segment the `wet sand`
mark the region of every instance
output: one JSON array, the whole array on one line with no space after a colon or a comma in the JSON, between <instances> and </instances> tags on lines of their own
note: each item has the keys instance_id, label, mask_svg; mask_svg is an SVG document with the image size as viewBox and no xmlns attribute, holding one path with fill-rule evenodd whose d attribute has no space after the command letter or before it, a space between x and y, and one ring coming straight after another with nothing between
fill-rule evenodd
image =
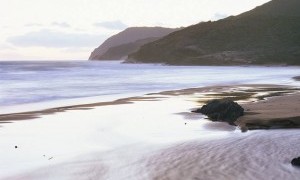
<instances>
[{"instance_id":1,"label":"wet sand","mask_svg":"<svg viewBox=\"0 0 300 180\"><path fill-rule=\"evenodd\" d=\"M140 101L158 101L166 98L170 98L176 96L187 96L197 102L200 107L208 101L214 99L228 98L241 103L245 110L245 116L242 117L235 123L242 127L249 126L248 129L268 129L273 127L271 120L275 119L275 124L274 128L288 128L294 125L298 128L300 113L298 104L300 100L300 89L295 87L276 85L238 85L236 86L218 86L198 88L193 88L178 90L159 92L161 93L152 93L137 97L132 97L124 98L109 102L103 102L87 104L83 104L53 108L37 111L7 114L0 114L0 123L8 123L11 121L35 119L43 115L53 114L73 110L88 110L96 107L129 104ZM276 121L281 121L286 120L290 122L286 125L283 123L276 123Z\"/></svg>"},{"instance_id":2,"label":"wet sand","mask_svg":"<svg viewBox=\"0 0 300 180\"><path fill-rule=\"evenodd\" d=\"M109 102L103 102L87 104L81 104L77 105L67 106L52 108L36 111L23 112L19 113L4 114L0 114L0 123L7 123L10 121L25 120L34 119L38 118L43 115L52 114L66 111L71 110L87 110L91 109L95 107L104 106L119 105L124 104L128 104L139 101L153 101L157 100L157 97L131 97L129 98L124 98Z\"/></svg>"},{"instance_id":3,"label":"wet sand","mask_svg":"<svg viewBox=\"0 0 300 180\"><path fill-rule=\"evenodd\" d=\"M215 139L212 141L200 142L202 141L192 141L178 144L154 153L147 158L146 164L150 179L167 179L178 180L182 179L205 180L213 180L217 179L224 180L238 179L249 180L267 179L282 180L294 180L299 178L300 174L300 169L290 164L291 159L300 155L299 147L299 143L300 134L299 130L273 130L271 131L255 131L239 134L231 134L221 139Z\"/></svg>"},{"instance_id":4,"label":"wet sand","mask_svg":"<svg viewBox=\"0 0 300 180\"><path fill-rule=\"evenodd\" d=\"M290 166L290 160L300 155L299 144L300 132L296 129L254 130L243 133L237 128L224 123L206 121L204 115L191 113L191 109L198 108L211 99L220 98L230 98L240 103L246 110L246 115L238 120L240 126L259 123L268 123L278 118L284 121L298 121L299 111L298 106L300 97L298 88L286 86L262 85L241 85L239 86L223 86L186 89L149 94L141 97L126 98L115 101L55 108L39 111L12 114L0 115L1 122L14 122L7 124L3 124L0 130L1 160L0 167L6 175L0 175L0 179L144 179L267 179L294 179L300 176L300 169ZM12 147L17 144L19 148L17 150ZM32 121L24 121L32 118ZM46 153L47 159L43 157ZM49 156L54 158L49 160ZM283 126L279 128L287 128Z\"/></svg>"}]
</instances>

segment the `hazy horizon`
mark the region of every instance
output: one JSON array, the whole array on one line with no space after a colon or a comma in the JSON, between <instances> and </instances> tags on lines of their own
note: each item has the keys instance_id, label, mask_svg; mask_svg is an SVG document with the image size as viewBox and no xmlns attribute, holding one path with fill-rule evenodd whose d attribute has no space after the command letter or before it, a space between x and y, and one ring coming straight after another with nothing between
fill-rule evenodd
<instances>
[{"instance_id":1,"label":"hazy horizon","mask_svg":"<svg viewBox=\"0 0 300 180\"><path fill-rule=\"evenodd\" d=\"M113 0L109 1L101 0L89 0L83 2L79 0L34 0L22 1L18 0L2 1L2 5L0 8L0 26L2 30L0 34L0 60L4 61L11 60L87 60L91 51L98 46L109 37L129 27L138 26L159 26L172 28L192 25L202 21L217 20L232 15L236 15L254 8L269 1L270 0L244 0L240 1L232 0L228 0L220 2L216 0L195 0L181 1L177 0L149 1L143 1L135 0L130 2Z\"/></svg>"}]
</instances>

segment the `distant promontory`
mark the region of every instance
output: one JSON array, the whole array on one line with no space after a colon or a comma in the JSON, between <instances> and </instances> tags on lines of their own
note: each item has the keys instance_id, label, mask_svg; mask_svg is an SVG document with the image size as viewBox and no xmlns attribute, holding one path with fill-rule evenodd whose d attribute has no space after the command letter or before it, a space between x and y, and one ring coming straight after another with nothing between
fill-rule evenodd
<instances>
[{"instance_id":1,"label":"distant promontory","mask_svg":"<svg viewBox=\"0 0 300 180\"><path fill-rule=\"evenodd\" d=\"M130 27L119 33L109 38L91 53L89 60L117 60L126 59L129 54L136 52L142 45L152 42L161 38L162 37L167 35L179 29L166 28L160 27Z\"/></svg>"}]
</instances>

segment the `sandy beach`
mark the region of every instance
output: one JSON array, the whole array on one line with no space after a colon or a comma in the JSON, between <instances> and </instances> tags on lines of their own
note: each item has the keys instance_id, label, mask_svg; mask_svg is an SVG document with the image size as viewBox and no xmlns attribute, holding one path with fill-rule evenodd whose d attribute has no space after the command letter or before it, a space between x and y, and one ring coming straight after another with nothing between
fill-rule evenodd
<instances>
[{"instance_id":1,"label":"sandy beach","mask_svg":"<svg viewBox=\"0 0 300 180\"><path fill-rule=\"evenodd\" d=\"M4 173L1 173L0 179L164 179L265 179L296 179L300 174L300 170L290 165L290 160L300 155L300 146L298 142L300 135L298 128L300 113L298 105L300 101L300 96L298 87L270 85L236 85L234 86L219 86L168 91L121 99L115 101L54 108L38 111L0 115L1 126L0 139L1 150L0 157L1 161L0 166ZM245 109L245 115L237 120L237 126L232 126L225 123L208 121L202 114L190 113L194 108L198 108L211 99L230 98L241 104ZM240 132L243 126L250 130L245 133ZM82 125L82 121L89 122Z\"/></svg>"}]
</instances>

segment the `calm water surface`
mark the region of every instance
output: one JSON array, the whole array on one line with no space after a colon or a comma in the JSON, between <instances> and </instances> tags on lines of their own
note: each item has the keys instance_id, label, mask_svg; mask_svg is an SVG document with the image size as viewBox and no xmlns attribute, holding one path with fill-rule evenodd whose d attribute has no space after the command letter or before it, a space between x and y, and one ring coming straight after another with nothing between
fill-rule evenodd
<instances>
[{"instance_id":1,"label":"calm water surface","mask_svg":"<svg viewBox=\"0 0 300 180\"><path fill-rule=\"evenodd\" d=\"M240 67L236 66L228 67L204 66L169 66L146 64L122 64L118 61L114 62L69 61L47 61L11 62L0 62L0 107L5 108L21 105L60 101L60 103L70 100L95 97L94 100L99 101L120 97L124 97L135 94L141 94L166 90L227 84L247 84L258 83L277 84L298 85L292 78L292 77L300 74L300 67L259 67L255 66L249 67Z\"/></svg>"}]
</instances>

